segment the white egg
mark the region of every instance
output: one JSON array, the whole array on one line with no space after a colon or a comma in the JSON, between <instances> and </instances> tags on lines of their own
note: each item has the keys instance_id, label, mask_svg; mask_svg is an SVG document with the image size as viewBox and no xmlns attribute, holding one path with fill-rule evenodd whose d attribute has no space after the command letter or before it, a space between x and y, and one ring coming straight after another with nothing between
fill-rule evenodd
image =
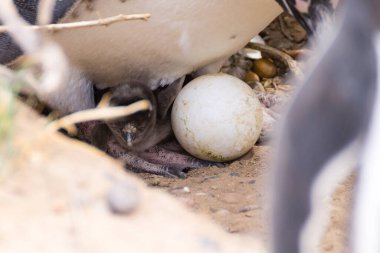
<instances>
[{"instance_id":1,"label":"white egg","mask_svg":"<svg viewBox=\"0 0 380 253\"><path fill-rule=\"evenodd\" d=\"M233 160L243 155L253 147L259 136L262 128L262 110L261 105L254 92L246 83L235 77L225 74L216 74L212 75L207 75L196 78L185 86L178 95L173 105L172 114L172 125L174 133L181 146L192 155L201 159L220 162Z\"/></svg>"}]
</instances>

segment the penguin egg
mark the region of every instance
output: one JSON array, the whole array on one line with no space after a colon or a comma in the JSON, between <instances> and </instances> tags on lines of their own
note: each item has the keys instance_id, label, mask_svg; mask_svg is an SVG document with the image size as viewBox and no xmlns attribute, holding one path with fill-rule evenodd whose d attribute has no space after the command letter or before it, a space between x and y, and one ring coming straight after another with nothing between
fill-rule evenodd
<instances>
[{"instance_id":1,"label":"penguin egg","mask_svg":"<svg viewBox=\"0 0 380 253\"><path fill-rule=\"evenodd\" d=\"M260 134L262 126L262 110L261 105L254 92L246 83L235 77L225 74L215 74L213 75L207 75L196 78L186 85L179 93L173 105L172 114L172 125L175 136L183 148L192 155L201 159L218 162L229 161L237 158L243 155L253 147Z\"/></svg>"}]
</instances>

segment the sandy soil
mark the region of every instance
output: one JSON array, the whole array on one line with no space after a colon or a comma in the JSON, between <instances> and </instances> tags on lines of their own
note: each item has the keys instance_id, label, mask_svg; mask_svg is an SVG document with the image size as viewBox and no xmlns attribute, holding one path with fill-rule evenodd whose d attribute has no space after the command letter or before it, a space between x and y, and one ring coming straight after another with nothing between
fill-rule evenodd
<instances>
[{"instance_id":1,"label":"sandy soil","mask_svg":"<svg viewBox=\"0 0 380 253\"><path fill-rule=\"evenodd\" d=\"M254 146L252 157L239 160L224 168L206 168L190 171L187 179L177 179L165 178L158 176L146 174L140 174L144 181L150 186L161 189L175 196L188 207L198 213L204 214L219 224L227 231L231 233L248 234L255 236L267 242L269 233L268 225L268 178L270 171L270 165L269 161L272 153L272 148L268 146ZM330 223L325 235L321 244L321 252L346 252L346 221L348 214L348 209L351 198L351 191L354 179L350 177L341 185L337 189L333 197L333 201L331 205Z\"/></svg>"},{"instance_id":2,"label":"sandy soil","mask_svg":"<svg viewBox=\"0 0 380 253\"><path fill-rule=\"evenodd\" d=\"M224 168L213 167L194 170L189 172L187 179L180 180L145 174L141 174L143 179L150 185L154 187L158 187L176 196L186 205L194 210L206 214L214 220L221 224L225 230L234 233L255 233L259 235L266 234L266 226L264 217L265 201L264 195L265 189L265 176L268 172L269 167L266 159L270 152L270 148L266 146L256 146L254 150L252 158L239 160Z\"/></svg>"}]
</instances>

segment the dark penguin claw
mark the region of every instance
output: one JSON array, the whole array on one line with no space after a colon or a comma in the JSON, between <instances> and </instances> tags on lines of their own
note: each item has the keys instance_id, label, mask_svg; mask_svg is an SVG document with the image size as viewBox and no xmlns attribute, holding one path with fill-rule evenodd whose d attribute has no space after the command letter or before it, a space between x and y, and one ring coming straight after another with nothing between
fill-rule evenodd
<instances>
[{"instance_id":1,"label":"dark penguin claw","mask_svg":"<svg viewBox=\"0 0 380 253\"><path fill-rule=\"evenodd\" d=\"M173 175L173 176L178 178L185 179L187 176L185 172L183 172L183 169L179 168L167 167L167 172L168 174L166 175Z\"/></svg>"}]
</instances>

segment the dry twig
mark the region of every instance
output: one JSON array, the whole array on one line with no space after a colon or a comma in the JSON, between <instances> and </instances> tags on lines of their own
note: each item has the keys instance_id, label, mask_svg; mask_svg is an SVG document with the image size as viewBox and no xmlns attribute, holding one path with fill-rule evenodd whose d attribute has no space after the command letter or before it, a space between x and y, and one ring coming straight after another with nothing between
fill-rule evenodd
<instances>
[{"instance_id":1,"label":"dry twig","mask_svg":"<svg viewBox=\"0 0 380 253\"><path fill-rule=\"evenodd\" d=\"M72 127L74 124L84 122L96 120L107 120L116 118L123 117L133 114L140 111L150 110L152 107L151 103L147 100L141 100L127 106L109 107L105 107L92 109L81 111L74 113L52 122L46 128L47 132L53 132L63 128L72 133Z\"/></svg>"},{"instance_id":2,"label":"dry twig","mask_svg":"<svg viewBox=\"0 0 380 253\"><path fill-rule=\"evenodd\" d=\"M68 23L53 24L43 25L25 25L25 29L40 30L51 32L54 32L62 30L71 29L75 29L88 27L103 26L107 26L119 22L131 20L142 20L146 21L150 18L150 14L146 13L144 14L133 14L129 15L121 14L114 16L105 18L101 18L97 20L83 21ZM10 28L6 26L0 26L0 32L7 32Z\"/></svg>"},{"instance_id":3,"label":"dry twig","mask_svg":"<svg viewBox=\"0 0 380 253\"><path fill-rule=\"evenodd\" d=\"M38 13L37 20L37 24L41 25L45 25L49 24L52 20L53 13L56 0L39 0Z\"/></svg>"}]
</instances>

